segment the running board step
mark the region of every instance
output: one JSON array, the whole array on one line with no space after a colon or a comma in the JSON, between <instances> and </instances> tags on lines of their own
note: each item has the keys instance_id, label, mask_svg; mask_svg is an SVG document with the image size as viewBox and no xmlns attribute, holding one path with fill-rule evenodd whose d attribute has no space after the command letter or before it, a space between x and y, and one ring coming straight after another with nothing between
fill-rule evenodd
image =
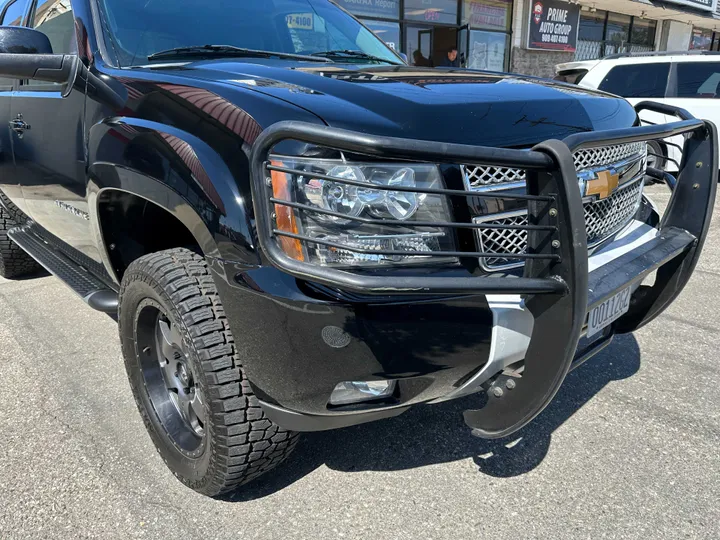
<instances>
[{"instance_id":1,"label":"running board step","mask_svg":"<svg viewBox=\"0 0 720 540\"><path fill-rule=\"evenodd\" d=\"M98 311L112 314L117 312L118 304L118 295L105 284L73 261L53 248L32 232L31 226L11 229L7 234L10 239L19 246L49 272L57 277L73 290L77 294L92 308Z\"/></svg>"}]
</instances>

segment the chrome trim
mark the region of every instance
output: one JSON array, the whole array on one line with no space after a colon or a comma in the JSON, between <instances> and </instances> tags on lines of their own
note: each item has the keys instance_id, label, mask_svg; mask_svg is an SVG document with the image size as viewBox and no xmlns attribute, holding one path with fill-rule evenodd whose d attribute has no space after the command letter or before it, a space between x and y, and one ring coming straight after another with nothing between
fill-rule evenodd
<instances>
[{"instance_id":1,"label":"chrome trim","mask_svg":"<svg viewBox=\"0 0 720 540\"><path fill-rule=\"evenodd\" d=\"M487 295L488 304L493 314L493 326L491 347L488 360L478 372L463 384L446 395L431 402L437 403L469 395L482 390L482 385L509 366L524 359L527 353L534 328L534 319L520 295ZM594 271L651 241L660 234L659 230L638 220L633 220L622 232L618 233L614 242L603 248L589 258L589 271ZM587 326L584 325L581 338L587 336ZM639 283L633 287L640 287Z\"/></svg>"},{"instance_id":2,"label":"chrome trim","mask_svg":"<svg viewBox=\"0 0 720 540\"><path fill-rule=\"evenodd\" d=\"M512 190L525 189L528 184L524 181L496 184L480 187L482 188L477 188L470 186L467 181L465 173L463 173L464 182L467 190L471 190L478 193L485 192L491 192L505 190ZM464 165L460 168L464 169Z\"/></svg>"},{"instance_id":3,"label":"chrome trim","mask_svg":"<svg viewBox=\"0 0 720 540\"><path fill-rule=\"evenodd\" d=\"M630 217L626 223L622 223L617 229L594 241L588 243L589 251L611 240L617 235L623 232L633 221L632 216L636 214L641 205L644 194L641 192L636 204L634 214L630 214ZM509 212L489 214L473 218L473 223L478 224L497 221L522 216L527 214L527 210L518 210ZM485 257L479 260L480 267L485 271L491 273L504 271L523 267L525 263L515 261L502 265L487 265ZM610 195L613 196L626 189L630 189L638 183L644 181L645 176L645 172L640 172L632 179L622 184ZM583 197L583 204L584 210L590 205L599 204L607 199L599 199L592 197ZM478 239L480 251L488 251L483 244L481 229L477 229L475 233L477 239ZM491 258L502 259L501 253L496 257Z\"/></svg>"},{"instance_id":4,"label":"chrome trim","mask_svg":"<svg viewBox=\"0 0 720 540\"><path fill-rule=\"evenodd\" d=\"M645 171L641 171L629 180L620 183L618 188L613 191L610 195L610 197L623 190L627 189L631 187L635 184L645 179L646 175ZM595 196L585 196L581 190L582 199L584 204L589 203L595 203L600 202L607 199L600 199ZM600 170L608 170L606 168Z\"/></svg>"},{"instance_id":5,"label":"chrome trim","mask_svg":"<svg viewBox=\"0 0 720 540\"><path fill-rule=\"evenodd\" d=\"M642 143L630 143L627 145L612 145L608 147L603 146L580 150L574 154L576 169L577 167L579 179L586 181L591 174L610 168L614 169L627 168L642 160L647 160L647 145L644 151L637 152L617 162L610 161L601 165L594 165L590 167L579 166L583 153L599 152L605 149L621 146L639 145ZM513 175L524 176L525 172L519 169L510 167L505 167L485 166L481 164L464 164L460 166L464 184L467 190L478 192L489 192L508 189L520 189L526 186L526 181L501 182L478 186L473 186L471 180L474 175L468 171L472 168L476 169L484 167L487 169L505 169L514 171ZM579 178L582 174L586 178ZM584 194L582 187L580 191ZM624 173L620 170L620 174Z\"/></svg>"},{"instance_id":6,"label":"chrome trim","mask_svg":"<svg viewBox=\"0 0 720 540\"><path fill-rule=\"evenodd\" d=\"M617 163L604 166L600 166L588 169L584 169L578 172L578 179L580 184L581 196L586 200L587 182L596 178L599 172L608 171L617 174L620 178L619 186L611 195L631 184L645 177L647 166L647 157L642 155L638 155ZM631 168L639 164L642 166L629 180L624 180L624 176L627 176ZM590 199L596 200L594 197Z\"/></svg>"},{"instance_id":7,"label":"chrome trim","mask_svg":"<svg viewBox=\"0 0 720 540\"><path fill-rule=\"evenodd\" d=\"M599 250L589 258L589 272L592 272L605 265L640 247L655 238L659 235L659 230L638 220L632 220L629 225L617 234L615 240L611 243Z\"/></svg>"},{"instance_id":8,"label":"chrome trim","mask_svg":"<svg viewBox=\"0 0 720 540\"><path fill-rule=\"evenodd\" d=\"M478 165L470 165L464 164L460 166L464 184L467 191L484 192L516 188L523 188L527 185L525 180L519 180L511 182L500 182L476 187L472 185L471 178L473 175L467 170L472 167L476 169L483 167L490 169L496 169L514 171L515 175L521 178L525 177L526 173L524 170L511 167L501 167Z\"/></svg>"},{"instance_id":9,"label":"chrome trim","mask_svg":"<svg viewBox=\"0 0 720 540\"><path fill-rule=\"evenodd\" d=\"M528 349L534 328L534 317L525 305L524 299L519 295L487 295L487 302L493 314L493 325L491 346L488 361L478 372L461 386L445 396L432 402L437 403L469 395L481 390L483 384L495 375L514 363L524 360Z\"/></svg>"},{"instance_id":10,"label":"chrome trim","mask_svg":"<svg viewBox=\"0 0 720 540\"><path fill-rule=\"evenodd\" d=\"M473 218L473 224L479 224L492 221L496 221L523 216L527 215L527 210L519 210L515 211L493 214ZM484 257L479 259L480 267L487 272L495 272L517 268L521 268L525 265L524 261L508 263L504 265L494 265L490 266L486 264L486 258ZM482 238L481 229L477 229L474 233L479 244L479 250L484 253L485 249ZM498 254L498 259L503 258L502 254Z\"/></svg>"}]
</instances>

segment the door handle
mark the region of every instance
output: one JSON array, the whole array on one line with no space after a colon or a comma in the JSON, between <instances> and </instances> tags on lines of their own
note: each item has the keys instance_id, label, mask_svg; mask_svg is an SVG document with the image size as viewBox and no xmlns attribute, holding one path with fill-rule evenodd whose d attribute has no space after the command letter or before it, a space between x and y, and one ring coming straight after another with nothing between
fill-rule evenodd
<instances>
[{"instance_id":1,"label":"door handle","mask_svg":"<svg viewBox=\"0 0 720 540\"><path fill-rule=\"evenodd\" d=\"M9 124L10 128L17 134L18 134L19 138L22 138L26 130L30 130L31 126L24 121L22 114L18 114L16 119L10 121Z\"/></svg>"}]
</instances>

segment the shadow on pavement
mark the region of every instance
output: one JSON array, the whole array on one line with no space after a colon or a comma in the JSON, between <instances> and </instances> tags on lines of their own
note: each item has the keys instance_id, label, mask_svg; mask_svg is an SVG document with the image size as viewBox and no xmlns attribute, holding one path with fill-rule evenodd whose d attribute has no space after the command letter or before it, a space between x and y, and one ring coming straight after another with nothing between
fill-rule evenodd
<instances>
[{"instance_id":1,"label":"shadow on pavement","mask_svg":"<svg viewBox=\"0 0 720 540\"><path fill-rule=\"evenodd\" d=\"M491 441L475 438L463 422L462 411L476 407L480 396L473 396L460 400L437 405L417 407L396 418L335 431L305 434L296 451L287 462L263 479L228 497L231 501L246 501L265 497L285 488L324 464L329 468L340 471L397 471L472 458L481 474L502 478L518 476L531 471L541 463L548 452L553 432L611 382L629 378L637 372L640 366L640 349L633 335L617 336L610 347L568 375L556 398L544 412L529 425L518 433L506 439Z\"/></svg>"}]
</instances>

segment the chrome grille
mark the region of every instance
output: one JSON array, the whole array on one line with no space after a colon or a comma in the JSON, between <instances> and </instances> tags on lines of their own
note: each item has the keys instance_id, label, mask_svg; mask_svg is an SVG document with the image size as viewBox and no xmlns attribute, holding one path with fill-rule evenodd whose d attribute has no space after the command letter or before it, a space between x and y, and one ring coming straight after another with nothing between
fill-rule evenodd
<instances>
[{"instance_id":1,"label":"chrome grille","mask_svg":"<svg viewBox=\"0 0 720 540\"><path fill-rule=\"evenodd\" d=\"M526 175L525 170L512 168L479 166L477 167L464 166L464 175L471 189L486 186L498 185L517 182L526 182Z\"/></svg>"},{"instance_id":2,"label":"chrome grille","mask_svg":"<svg viewBox=\"0 0 720 540\"><path fill-rule=\"evenodd\" d=\"M574 155L575 168L579 171L600 166L611 165L637 155L647 154L647 142L632 143L593 148L578 151Z\"/></svg>"},{"instance_id":3,"label":"chrome grille","mask_svg":"<svg viewBox=\"0 0 720 540\"><path fill-rule=\"evenodd\" d=\"M639 207L643 188L642 179L622 187L606 199L584 203L584 210L589 247L597 245L629 223ZM616 165L632 158L647 158L647 142L637 142L592 148L580 150L574 154L574 163L578 172ZM468 189L479 191L521 187L527 180L523 169L485 166L462 166L462 172ZM481 244L480 248L481 252L522 254L526 252L527 240L527 231L500 229L479 229L477 233ZM509 213L489 215L481 218L476 218L476 222L502 226L527 225L527 214L525 210ZM482 259L480 264L487 270L500 270L523 266L517 260L499 257Z\"/></svg>"},{"instance_id":4,"label":"chrome grille","mask_svg":"<svg viewBox=\"0 0 720 540\"><path fill-rule=\"evenodd\" d=\"M588 241L590 248L598 244L608 237L618 232L628 224L639 208L644 182L640 180L622 187L606 199L584 203L584 211ZM480 251L490 253L503 253L522 254L527 251L527 231L502 229L479 229L477 234L480 242ZM474 222L492 225L513 226L528 224L526 210L510 213L478 218ZM494 271L523 266L524 263L518 263L516 259L499 258L481 258L481 264L484 269Z\"/></svg>"},{"instance_id":5,"label":"chrome grille","mask_svg":"<svg viewBox=\"0 0 720 540\"><path fill-rule=\"evenodd\" d=\"M528 238L527 231L521 230L495 229L478 229L477 233L480 241L480 251L487 253L505 253L520 254L526 252ZM502 217L495 216L490 220L484 220L476 219L475 222L491 225L512 226L527 226L528 222L526 211L507 214L503 214ZM518 263L517 259L497 258L484 258L479 260L483 269L495 271L515 267L524 266L523 262Z\"/></svg>"},{"instance_id":6,"label":"chrome grille","mask_svg":"<svg viewBox=\"0 0 720 540\"><path fill-rule=\"evenodd\" d=\"M619 231L635 214L639 208L644 182L641 180L620 189L606 199L584 204L584 210L588 242L590 246L600 242L609 236Z\"/></svg>"},{"instance_id":7,"label":"chrome grille","mask_svg":"<svg viewBox=\"0 0 720 540\"><path fill-rule=\"evenodd\" d=\"M579 171L591 168L615 164L631 157L647 154L647 142L638 142L580 150L574 154L575 167ZM526 173L522 169L486 166L476 166L464 165L462 170L467 186L471 189L476 189L480 190L484 188L526 181Z\"/></svg>"}]
</instances>

